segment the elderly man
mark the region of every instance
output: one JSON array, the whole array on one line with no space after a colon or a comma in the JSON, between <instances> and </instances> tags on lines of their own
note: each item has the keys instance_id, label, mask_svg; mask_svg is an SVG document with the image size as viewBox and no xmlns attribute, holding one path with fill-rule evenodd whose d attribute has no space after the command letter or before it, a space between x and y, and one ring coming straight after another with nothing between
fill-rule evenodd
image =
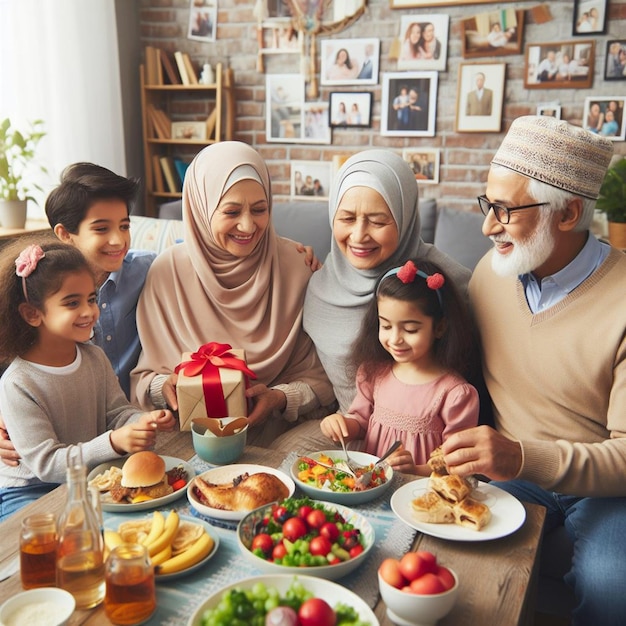
<instances>
[{"instance_id":1,"label":"elderly man","mask_svg":"<svg viewBox=\"0 0 626 626\"><path fill-rule=\"evenodd\" d=\"M598 193L613 150L610 141L562 121L543 116L516 118L492 162L485 195L478 199L485 218L483 232L495 245L479 263L470 282L470 298L482 339L485 379L492 399L496 429L482 426L451 435L442 447L451 472L464 475L478 473L500 482L496 484L524 500L547 507L546 532L563 524L574 544L574 560L565 580L575 591L574 624L623 624L626 613L626 562L622 551L626 528L626 339L626 255L595 238L589 231Z\"/></svg>"}]
</instances>

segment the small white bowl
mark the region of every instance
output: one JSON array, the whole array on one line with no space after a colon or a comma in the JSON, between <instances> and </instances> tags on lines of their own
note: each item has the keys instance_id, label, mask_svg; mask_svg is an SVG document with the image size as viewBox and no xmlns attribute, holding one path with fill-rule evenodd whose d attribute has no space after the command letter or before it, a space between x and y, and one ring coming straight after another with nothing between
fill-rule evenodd
<instances>
[{"instance_id":1,"label":"small white bowl","mask_svg":"<svg viewBox=\"0 0 626 626\"><path fill-rule=\"evenodd\" d=\"M264 559L254 554L251 549L252 540L257 532L257 528L264 518L271 514L273 504L258 508L247 514L239 523L237 530L237 543L242 554L249 564L268 574L284 574L303 575L318 577L328 580L337 580L360 567L368 557L375 542L375 530L364 516L349 508L336 503L321 502L327 509L336 511L349 523L359 530L363 539L364 549L362 553L355 557L337 564L305 567L298 567L279 564Z\"/></svg>"},{"instance_id":2,"label":"small white bowl","mask_svg":"<svg viewBox=\"0 0 626 626\"><path fill-rule=\"evenodd\" d=\"M296 484L305 494L314 499L337 503L349 506L353 506L365 503L381 496L390 488L393 478L393 469L383 461L386 480L382 485L362 491L342 492L333 491L329 489L322 489L303 481L298 478L299 471L298 467L302 457L308 457L316 461L323 455L336 459L343 458L343 452L339 450L325 450L301 455L292 465L290 469L292 478ZM378 461L380 457L359 451L349 451L349 457L361 466L367 466Z\"/></svg>"},{"instance_id":3,"label":"small white bowl","mask_svg":"<svg viewBox=\"0 0 626 626\"><path fill-rule=\"evenodd\" d=\"M379 572L378 577L381 596L387 608L387 615L392 622L400 626L432 626L449 613L452 609L457 599L459 588L459 582L456 573L450 570L455 580L454 586L446 591L438 594L416 594L403 591L389 584L382 579Z\"/></svg>"},{"instance_id":4,"label":"small white bowl","mask_svg":"<svg viewBox=\"0 0 626 626\"><path fill-rule=\"evenodd\" d=\"M62 626L67 624L75 608L75 600L72 594L62 589L53 587L42 587L21 592L8 599L0 608L0 624L7 626L20 626L24 624L31 626Z\"/></svg>"}]
</instances>

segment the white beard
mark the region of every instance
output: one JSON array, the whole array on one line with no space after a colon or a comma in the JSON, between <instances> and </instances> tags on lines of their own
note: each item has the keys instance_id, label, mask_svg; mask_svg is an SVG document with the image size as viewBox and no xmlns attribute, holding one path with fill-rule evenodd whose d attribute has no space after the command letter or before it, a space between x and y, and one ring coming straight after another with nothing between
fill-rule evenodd
<instances>
[{"instance_id":1,"label":"white beard","mask_svg":"<svg viewBox=\"0 0 626 626\"><path fill-rule=\"evenodd\" d=\"M504 276L516 276L530 273L545 263L553 251L555 239L550 227L550 222L554 213L546 210L542 215L533 233L526 240L518 241L507 235L503 234L489 237L494 242L509 242L513 244L513 250L504 256L495 251L492 255L492 268L497 275Z\"/></svg>"}]
</instances>

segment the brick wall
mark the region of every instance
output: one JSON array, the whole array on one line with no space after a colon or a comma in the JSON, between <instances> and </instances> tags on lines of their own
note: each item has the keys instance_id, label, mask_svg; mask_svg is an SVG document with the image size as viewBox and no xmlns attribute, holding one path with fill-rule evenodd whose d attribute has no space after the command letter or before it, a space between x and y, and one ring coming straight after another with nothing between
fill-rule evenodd
<instances>
[{"instance_id":1,"label":"brick wall","mask_svg":"<svg viewBox=\"0 0 626 626\"><path fill-rule=\"evenodd\" d=\"M626 96L626 81L604 81L606 40L626 37L626 1L610 0L607 34L596 36L596 57L593 84L590 89L526 89L523 83L524 55L462 59L461 19L483 12L511 7L526 10L524 43L544 43L578 39L572 36L573 1L552 1L547 3L554 19L544 24L535 24L529 11L538 2L496 3L414 9L391 10L388 0L369 0L365 15L343 32L332 36L338 38L380 37L381 41L380 72L398 72L396 62L388 59L390 48L399 31L401 15L409 14L448 13L450 17L447 71L439 73L436 128L435 137L388 137L380 135L381 81L375 86L320 87L320 99L327 102L330 91L374 91L373 127L334 131L331 145L316 145L267 143L265 133L265 74L257 72L257 51L256 22L251 11L255 0L218 0L217 40L211 44L186 39L189 5L189 0L140 0L141 46L154 45L171 51L180 50L188 52L198 67L208 60L212 64L220 62L233 68L236 87L236 113L235 138L253 145L264 157L270 166L275 194L289 195L290 160L331 160L333 155L348 153L371 147L384 147L400 151L404 148L441 147L440 184L420 186L422 197L435 197L441 205L467 210L476 210L474 198L483 192L490 161L504 133L455 133L458 63L465 61L502 61L507 63L503 120L503 132L517 116L535 113L538 104L558 100L562 108L562 118L577 124L581 124L585 97ZM265 55L266 73L295 73L299 71L299 55ZM626 142L615 142L616 153L626 154Z\"/></svg>"}]
</instances>

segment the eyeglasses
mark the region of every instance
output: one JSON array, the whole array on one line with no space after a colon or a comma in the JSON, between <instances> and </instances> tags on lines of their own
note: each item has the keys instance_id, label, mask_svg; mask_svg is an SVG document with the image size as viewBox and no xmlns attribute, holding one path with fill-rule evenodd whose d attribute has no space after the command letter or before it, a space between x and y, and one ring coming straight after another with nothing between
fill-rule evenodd
<instances>
[{"instance_id":1,"label":"eyeglasses","mask_svg":"<svg viewBox=\"0 0 626 626\"><path fill-rule=\"evenodd\" d=\"M530 208L549 205L549 202L535 203L526 205L511 207L507 207L501 204L489 202L486 196L482 195L477 197L478 202L481 212L486 216L488 215L490 210L493 209L497 221L503 224L508 224L510 221L510 214L514 211Z\"/></svg>"}]
</instances>

